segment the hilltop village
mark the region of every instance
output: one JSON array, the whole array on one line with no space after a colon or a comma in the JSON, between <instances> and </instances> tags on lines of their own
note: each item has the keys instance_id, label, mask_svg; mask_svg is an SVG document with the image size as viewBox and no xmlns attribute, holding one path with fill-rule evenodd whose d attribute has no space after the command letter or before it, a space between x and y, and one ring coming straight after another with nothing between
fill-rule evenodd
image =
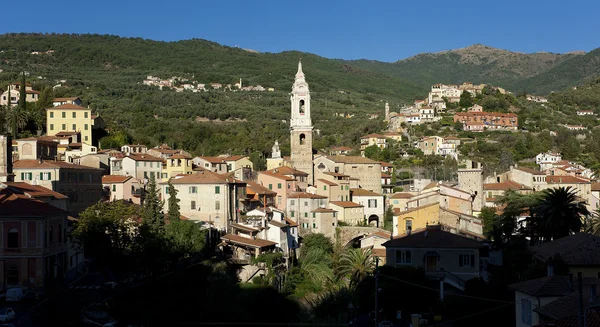
<instances>
[{"instance_id":1,"label":"hilltop village","mask_svg":"<svg viewBox=\"0 0 600 327\"><path fill-rule=\"evenodd\" d=\"M393 111L387 102L380 111L387 129L360 137L360 143L315 150L313 146L315 131L312 117L311 92L300 61L290 95L290 156L282 156L279 140L275 140L264 170L257 170L253 161L246 155L192 156L190 152L164 144L152 147L142 144L128 144L112 149L96 147L98 131L105 128L104 120L77 97L55 98L46 110L46 135L12 140L10 135L0 137L0 211L3 217L2 288L44 289L81 276L89 250L71 238L79 223L101 204L119 203L126 206L147 208L148 200L160 205L156 210L172 224L178 218L207 233L217 257L236 265L238 282L256 283L285 274L305 251L307 241L318 234L335 247L367 253L368 273L373 273L374 266L409 267L423 270L427 279L439 284L441 301L444 297L444 285L461 294L468 290L467 283L475 279L485 284L494 278L494 267L504 267L502 247L495 244L512 236L513 230L500 231L490 217L501 217L512 209L515 220L514 231L531 223L534 208L515 208L507 199L521 199L553 193L548 190L566 190L573 193L581 212L595 212L600 206L600 184L593 170L580 163L564 160L561 154L552 151L540 153L531 159L536 167L512 165L508 170L484 174L485 163L470 159L459 151L459 145L474 141L456 136L427 136L417 139L409 132L413 126L440 122L443 114L452 114L452 123L460 130L474 132L494 131L519 133L519 113L487 111L482 105L472 104L463 110L451 105L490 90L483 84L433 85L427 97ZM568 274L584 271L584 284L591 285L600 275L600 237L578 231L550 237L530 250L547 274L511 285L516 326L531 326L563 321L577 315L576 298L571 295ZM389 148L403 143L427 156L439 156L457 161L456 178L400 178L394 163L371 159L369 153ZM2 105L17 106L23 91L27 102L37 101L40 93L27 84L13 83L2 95ZM206 86L175 78L164 80L149 76L143 84L192 91L204 90ZM562 257L561 266L567 272L565 276L554 275L556 253ZM278 270L264 258L277 253L281 260ZM210 84L212 88L245 89L240 85ZM141 222L134 216L122 217L131 226L138 226ZM552 309L566 302L573 307L558 313ZM527 100L544 104L548 99L531 96ZM427 319L419 317L412 325L427 324ZM272 91L255 85L247 91ZM595 115L592 110L581 110L576 115ZM506 90L495 86L491 91L505 95ZM547 237L531 234L527 240ZM501 233L493 239L489 231ZM375 320L393 315L388 312ZM586 304L596 300L587 296ZM568 125L573 130L585 127Z\"/></svg>"}]
</instances>

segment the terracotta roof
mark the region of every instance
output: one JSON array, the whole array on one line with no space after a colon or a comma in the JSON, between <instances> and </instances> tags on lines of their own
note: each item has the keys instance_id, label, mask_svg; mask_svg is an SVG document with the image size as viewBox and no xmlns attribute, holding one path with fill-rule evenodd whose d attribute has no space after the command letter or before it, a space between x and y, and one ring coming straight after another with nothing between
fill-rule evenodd
<instances>
[{"instance_id":1,"label":"terracotta roof","mask_svg":"<svg viewBox=\"0 0 600 327\"><path fill-rule=\"evenodd\" d=\"M359 188L351 188L350 190L353 196L382 196L382 194L377 193L367 190Z\"/></svg>"},{"instance_id":2,"label":"terracotta roof","mask_svg":"<svg viewBox=\"0 0 600 327\"><path fill-rule=\"evenodd\" d=\"M383 245L387 248L409 247L414 248L429 248L433 249L450 248L464 248L475 249L483 247L483 244L476 240L441 230L441 226L428 226L425 230L418 232L414 232L408 235L385 242Z\"/></svg>"},{"instance_id":3,"label":"terracotta roof","mask_svg":"<svg viewBox=\"0 0 600 327\"><path fill-rule=\"evenodd\" d=\"M327 199L327 197L325 196L303 192L296 192L288 195L288 198L300 198L319 199Z\"/></svg>"},{"instance_id":4,"label":"terracotta roof","mask_svg":"<svg viewBox=\"0 0 600 327\"><path fill-rule=\"evenodd\" d=\"M437 187L437 182L433 181L435 182L432 182L426 185L423 189L424 190L430 189L436 187Z\"/></svg>"},{"instance_id":5,"label":"terracotta roof","mask_svg":"<svg viewBox=\"0 0 600 327\"><path fill-rule=\"evenodd\" d=\"M191 157L189 156L178 153L176 154L175 154L169 157L169 159L191 159Z\"/></svg>"},{"instance_id":6,"label":"terracotta roof","mask_svg":"<svg viewBox=\"0 0 600 327\"><path fill-rule=\"evenodd\" d=\"M286 217L285 220L290 227L297 227L298 225L299 224L290 219Z\"/></svg>"},{"instance_id":7,"label":"terracotta roof","mask_svg":"<svg viewBox=\"0 0 600 327\"><path fill-rule=\"evenodd\" d=\"M364 207L363 205L354 202L348 201L330 201L329 203L340 207L347 208Z\"/></svg>"},{"instance_id":8,"label":"terracotta roof","mask_svg":"<svg viewBox=\"0 0 600 327\"><path fill-rule=\"evenodd\" d=\"M545 173L540 171L525 167L515 167L514 169L529 173L533 174L534 175L545 175Z\"/></svg>"},{"instance_id":9,"label":"terracotta roof","mask_svg":"<svg viewBox=\"0 0 600 327\"><path fill-rule=\"evenodd\" d=\"M195 158L199 158L210 163L217 164L225 164L225 162L224 158L220 157L199 156L198 156ZM177 151L175 150L169 150L172 151ZM162 150L160 151L164 151L166 150Z\"/></svg>"},{"instance_id":10,"label":"terracotta roof","mask_svg":"<svg viewBox=\"0 0 600 327\"><path fill-rule=\"evenodd\" d=\"M391 197L390 195L390 199L409 199L415 196L415 195L405 192L401 192L399 193L394 193Z\"/></svg>"},{"instance_id":11,"label":"terracotta roof","mask_svg":"<svg viewBox=\"0 0 600 327\"><path fill-rule=\"evenodd\" d=\"M223 159L226 161L237 161L241 159L245 158L245 156L239 155L234 155L232 156L224 157Z\"/></svg>"},{"instance_id":12,"label":"terracotta roof","mask_svg":"<svg viewBox=\"0 0 600 327\"><path fill-rule=\"evenodd\" d=\"M310 212L319 213L324 213L335 212L339 212L336 210L325 208L318 208L313 210Z\"/></svg>"},{"instance_id":13,"label":"terracotta roof","mask_svg":"<svg viewBox=\"0 0 600 327\"><path fill-rule=\"evenodd\" d=\"M576 234L560 238L552 241L537 245L531 247L531 251L534 256L541 261L545 262L558 253L566 265L574 266L600 266L600 237L585 233L576 233Z\"/></svg>"},{"instance_id":14,"label":"terracotta roof","mask_svg":"<svg viewBox=\"0 0 600 327\"><path fill-rule=\"evenodd\" d=\"M484 190L505 190L503 191L510 190L529 190L530 188L522 184L512 181L508 180L508 181L497 183L484 184L483 186Z\"/></svg>"},{"instance_id":15,"label":"terracotta roof","mask_svg":"<svg viewBox=\"0 0 600 327\"><path fill-rule=\"evenodd\" d=\"M413 208L404 211L400 211L399 208L395 208L394 210L394 214L399 215L403 215L405 214L414 212L432 206L439 206L439 203L434 203L430 204Z\"/></svg>"},{"instance_id":16,"label":"terracotta roof","mask_svg":"<svg viewBox=\"0 0 600 327\"><path fill-rule=\"evenodd\" d=\"M232 223L231 226L232 227L235 229L237 229L249 232L259 232L260 230L259 228L255 228L251 226L248 226L236 223Z\"/></svg>"},{"instance_id":17,"label":"terracotta roof","mask_svg":"<svg viewBox=\"0 0 600 327\"><path fill-rule=\"evenodd\" d=\"M31 217L38 218L44 218L49 216L62 215L67 215L67 212L51 205L35 199L23 194L10 187L5 188L0 190L0 217L8 217L27 218Z\"/></svg>"},{"instance_id":18,"label":"terracotta roof","mask_svg":"<svg viewBox=\"0 0 600 327\"><path fill-rule=\"evenodd\" d=\"M328 185L331 186L336 186L339 185L335 183L324 179L318 179L317 181Z\"/></svg>"},{"instance_id":19,"label":"terracotta roof","mask_svg":"<svg viewBox=\"0 0 600 327\"><path fill-rule=\"evenodd\" d=\"M125 157L126 158L130 158L136 161L140 161L157 162L162 162L162 159L158 157L153 156L148 154L130 154Z\"/></svg>"},{"instance_id":20,"label":"terracotta roof","mask_svg":"<svg viewBox=\"0 0 600 327\"><path fill-rule=\"evenodd\" d=\"M536 297L564 296L569 290L569 281L567 276L555 276L538 278L513 284L509 286L510 289Z\"/></svg>"},{"instance_id":21,"label":"terracotta roof","mask_svg":"<svg viewBox=\"0 0 600 327\"><path fill-rule=\"evenodd\" d=\"M46 110L60 109L77 110L91 110L91 109L76 105L67 103L67 104L60 105L55 107L47 108Z\"/></svg>"},{"instance_id":22,"label":"terracotta roof","mask_svg":"<svg viewBox=\"0 0 600 327\"><path fill-rule=\"evenodd\" d=\"M60 136L58 137L64 136L68 136L75 135L79 134L79 132L71 131L61 131L57 133L56 132L55 136Z\"/></svg>"},{"instance_id":23,"label":"terracotta roof","mask_svg":"<svg viewBox=\"0 0 600 327\"><path fill-rule=\"evenodd\" d=\"M260 248L272 246L276 245L277 243L261 239L252 239L238 235L230 234L225 235L220 238L225 241L228 241L235 244L244 245L250 246L256 248Z\"/></svg>"},{"instance_id":24,"label":"terracotta roof","mask_svg":"<svg viewBox=\"0 0 600 327\"><path fill-rule=\"evenodd\" d=\"M87 166L73 164L62 161L43 161L41 162L37 160L18 160L13 163L13 169L54 169L58 168L69 169L74 169L95 170L100 171L100 168L95 168Z\"/></svg>"},{"instance_id":25,"label":"terracotta roof","mask_svg":"<svg viewBox=\"0 0 600 327\"><path fill-rule=\"evenodd\" d=\"M591 188L592 191L600 191L600 183L592 183Z\"/></svg>"},{"instance_id":26,"label":"terracotta roof","mask_svg":"<svg viewBox=\"0 0 600 327\"><path fill-rule=\"evenodd\" d=\"M577 316L579 307L578 304L578 292L574 291L568 291L566 295L544 305L538 307L533 310L545 318L544 321L551 320L557 320ZM600 304L598 303L590 303L590 294L591 284L595 283L597 295L600 288L600 281L596 278L583 278L582 283L584 295L582 303L584 308L592 304ZM574 290L577 288L577 281L574 281ZM600 325L594 325L590 324L588 319L588 326L600 326Z\"/></svg>"},{"instance_id":27,"label":"terracotta roof","mask_svg":"<svg viewBox=\"0 0 600 327\"><path fill-rule=\"evenodd\" d=\"M365 238L370 237L377 237L387 239L389 240L391 236L391 233L387 231L384 231L380 230L366 236L365 237Z\"/></svg>"},{"instance_id":28,"label":"terracotta roof","mask_svg":"<svg viewBox=\"0 0 600 327\"><path fill-rule=\"evenodd\" d=\"M273 173L270 171L262 171L258 173L261 174L262 174L277 178L282 180L289 181L294 181L296 180L292 177L290 177L285 175Z\"/></svg>"},{"instance_id":29,"label":"terracotta roof","mask_svg":"<svg viewBox=\"0 0 600 327\"><path fill-rule=\"evenodd\" d=\"M281 166L270 170L268 171L274 174L290 175L299 176L308 176L308 173L289 167L285 166Z\"/></svg>"},{"instance_id":30,"label":"terracotta roof","mask_svg":"<svg viewBox=\"0 0 600 327\"><path fill-rule=\"evenodd\" d=\"M102 178L102 183L104 184L123 183L132 178L131 176L111 175L104 175Z\"/></svg>"},{"instance_id":31,"label":"terracotta roof","mask_svg":"<svg viewBox=\"0 0 600 327\"><path fill-rule=\"evenodd\" d=\"M42 136L39 137L32 137L20 139L14 141L12 142L19 141L35 141L40 143L49 144L58 144L58 142L54 141L54 140L52 137Z\"/></svg>"},{"instance_id":32,"label":"terracotta roof","mask_svg":"<svg viewBox=\"0 0 600 327\"><path fill-rule=\"evenodd\" d=\"M267 223L270 225L272 225L279 228L285 228L289 226L285 223L274 220L272 220Z\"/></svg>"},{"instance_id":33,"label":"terracotta roof","mask_svg":"<svg viewBox=\"0 0 600 327\"><path fill-rule=\"evenodd\" d=\"M200 173L191 174L179 175L170 179L169 182L172 184L218 184L241 183L246 183L241 181L230 178L224 175L215 173L208 171L198 172ZM168 182L162 182L159 184L168 184Z\"/></svg>"},{"instance_id":34,"label":"terracotta roof","mask_svg":"<svg viewBox=\"0 0 600 327\"><path fill-rule=\"evenodd\" d=\"M14 191L18 193L22 193L27 195L33 198L44 197L53 197L56 199L66 199L67 196L42 186L38 185L33 185L23 182L7 182L3 184L5 184Z\"/></svg>"},{"instance_id":35,"label":"terracotta roof","mask_svg":"<svg viewBox=\"0 0 600 327\"><path fill-rule=\"evenodd\" d=\"M275 195L278 193L276 192L268 189L268 188L261 185L252 181L249 180L245 182L248 184L246 186L247 192L250 191L256 194L261 195Z\"/></svg>"},{"instance_id":36,"label":"terracotta roof","mask_svg":"<svg viewBox=\"0 0 600 327\"><path fill-rule=\"evenodd\" d=\"M391 164L387 162L379 161L381 162L379 162L382 167L393 167L393 164Z\"/></svg>"},{"instance_id":37,"label":"terracotta roof","mask_svg":"<svg viewBox=\"0 0 600 327\"><path fill-rule=\"evenodd\" d=\"M371 159L359 156L345 156L337 155L335 156L329 156L325 157L337 163L356 164L379 164L379 162Z\"/></svg>"},{"instance_id":38,"label":"terracotta roof","mask_svg":"<svg viewBox=\"0 0 600 327\"><path fill-rule=\"evenodd\" d=\"M517 118L518 116L517 114L511 113L490 112L460 112L455 114L455 116L489 116L505 118Z\"/></svg>"},{"instance_id":39,"label":"terracotta roof","mask_svg":"<svg viewBox=\"0 0 600 327\"><path fill-rule=\"evenodd\" d=\"M35 90L26 90L26 94L40 94L40 92Z\"/></svg>"},{"instance_id":40,"label":"terracotta roof","mask_svg":"<svg viewBox=\"0 0 600 327\"><path fill-rule=\"evenodd\" d=\"M555 176L546 176L546 182L549 184L585 184L590 183L590 180L574 176L568 175L564 175L560 176L553 175Z\"/></svg>"}]
</instances>

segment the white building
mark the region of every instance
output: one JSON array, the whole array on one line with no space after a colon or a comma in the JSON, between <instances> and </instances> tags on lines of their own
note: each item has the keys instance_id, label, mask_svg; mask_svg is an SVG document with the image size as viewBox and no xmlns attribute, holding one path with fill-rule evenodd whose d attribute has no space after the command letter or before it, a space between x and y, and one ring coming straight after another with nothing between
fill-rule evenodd
<instances>
[{"instance_id":1,"label":"white building","mask_svg":"<svg viewBox=\"0 0 600 327\"><path fill-rule=\"evenodd\" d=\"M369 191L364 189L358 188L351 188L351 201L359 204L364 207L364 216L365 220L370 224L372 223L379 227L383 227L384 217L384 207L385 205L384 200L384 196L381 194Z\"/></svg>"},{"instance_id":2,"label":"white building","mask_svg":"<svg viewBox=\"0 0 600 327\"><path fill-rule=\"evenodd\" d=\"M550 151L546 152L548 153L540 153L535 157L536 161L536 164L540 165L540 170L545 170L552 167L554 164L559 162L563 159L560 153L554 153Z\"/></svg>"}]
</instances>

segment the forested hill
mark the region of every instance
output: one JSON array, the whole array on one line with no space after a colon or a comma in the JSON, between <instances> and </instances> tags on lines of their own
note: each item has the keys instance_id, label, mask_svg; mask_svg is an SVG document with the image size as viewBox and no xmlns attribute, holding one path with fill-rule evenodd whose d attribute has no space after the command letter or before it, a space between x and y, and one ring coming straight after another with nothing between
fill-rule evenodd
<instances>
[{"instance_id":1,"label":"forested hill","mask_svg":"<svg viewBox=\"0 0 600 327\"><path fill-rule=\"evenodd\" d=\"M317 146L327 146L333 143L350 144L358 141L359 136L380 128L380 123L366 119L368 113L383 113L385 100L395 107L426 95L427 89L417 87L392 77L355 68L340 61L300 52L260 53L220 45L216 43L197 39L174 42L166 42L102 35L67 35L9 34L0 36L0 79L0 90L10 82L18 81L18 73L23 70L30 73L28 79L38 91L66 80L61 87L54 90L53 96L79 96L107 121L108 127L114 131L120 130L132 136L133 140L151 145L166 141L173 145L183 147L197 154L213 154L225 152L245 153L255 151L268 152L276 138L285 145L289 132L284 120L289 118L289 94L300 57L312 94L313 118L316 128L321 130L322 137L317 140ZM214 91L193 93L188 91L180 93L170 90L159 91L157 87L141 85L147 74L164 78L178 76L207 84L214 83L233 84L241 78L244 85L260 85L274 88L276 92L244 92ZM355 115L352 119L337 118L334 113ZM228 119L247 123L220 123ZM207 118L218 123L198 123ZM52 49L52 54L42 53Z\"/></svg>"},{"instance_id":2,"label":"forested hill","mask_svg":"<svg viewBox=\"0 0 600 327\"><path fill-rule=\"evenodd\" d=\"M600 48L588 53L579 52L563 54L559 54L543 52L529 54L513 52L478 44L464 48L436 53L425 53L392 63L364 60L350 61L346 63L374 72L378 72L414 83L422 87L427 87L436 83L459 84L465 81L477 83L486 83L500 86L516 93L523 92L545 95L553 91L559 91L571 86L575 86L589 82L600 76Z\"/></svg>"}]
</instances>

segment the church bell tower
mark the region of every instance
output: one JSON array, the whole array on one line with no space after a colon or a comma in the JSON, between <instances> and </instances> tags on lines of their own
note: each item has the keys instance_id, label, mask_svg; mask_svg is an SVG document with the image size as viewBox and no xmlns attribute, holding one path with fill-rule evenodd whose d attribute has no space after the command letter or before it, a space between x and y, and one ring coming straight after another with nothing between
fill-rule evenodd
<instances>
[{"instance_id":1,"label":"church bell tower","mask_svg":"<svg viewBox=\"0 0 600 327\"><path fill-rule=\"evenodd\" d=\"M295 79L290 96L291 106L290 132L291 146L291 161L293 168L309 174L307 181L309 185L314 185L314 173L312 148L313 134L313 128L311 118L310 93L309 88L302 70L301 60L298 65L298 70L296 74Z\"/></svg>"}]
</instances>

